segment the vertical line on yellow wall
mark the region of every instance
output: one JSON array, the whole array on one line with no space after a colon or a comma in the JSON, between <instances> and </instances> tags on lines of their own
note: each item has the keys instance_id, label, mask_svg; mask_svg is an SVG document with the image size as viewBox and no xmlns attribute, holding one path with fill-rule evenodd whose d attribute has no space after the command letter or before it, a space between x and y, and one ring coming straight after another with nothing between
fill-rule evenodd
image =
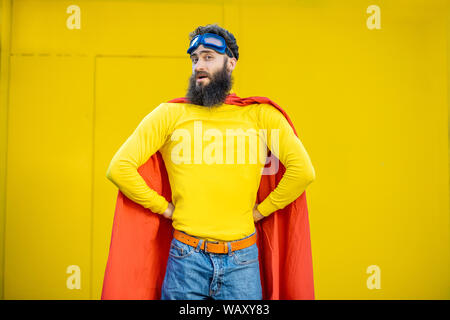
<instances>
[{"instance_id":1,"label":"vertical line on yellow wall","mask_svg":"<svg viewBox=\"0 0 450 320\"><path fill-rule=\"evenodd\" d=\"M448 145L448 178L449 194L450 192L450 131L448 127L449 127L450 121L450 5L447 1L446 6L446 14L447 12L446 19L447 36L446 38L447 44L446 48L447 52L447 101L448 109L447 107L448 117L447 129ZM450 205L450 193L449 195L449 207ZM450 229L450 218L449 220L449 231Z\"/></svg>"},{"instance_id":2,"label":"vertical line on yellow wall","mask_svg":"<svg viewBox=\"0 0 450 320\"><path fill-rule=\"evenodd\" d=\"M9 101L10 67L11 30L12 10L12 0L3 0L1 4L0 16L1 18L1 36L0 40L1 44L0 63L0 110L2 117L2 124L4 135L1 134L3 140L2 143L3 149L1 163L5 163L1 167L3 178L1 182L0 193L1 191L0 197L1 209L0 207L1 227L0 234L2 252L1 253L0 297L0 299L4 299L5 289L5 273L6 261L5 257L6 245L6 211L7 177L8 135Z\"/></svg>"},{"instance_id":3,"label":"vertical line on yellow wall","mask_svg":"<svg viewBox=\"0 0 450 320\"><path fill-rule=\"evenodd\" d=\"M93 270L94 270L93 266L94 260L93 261L94 245L94 203L95 199L94 195L95 191L94 189L95 185L95 145L96 107L96 81L97 59L97 55L93 55L93 100L92 123L92 147L91 180L91 224L90 237L91 235L90 244L90 288L89 294L91 301L93 298L93 277L94 279Z\"/></svg>"}]
</instances>

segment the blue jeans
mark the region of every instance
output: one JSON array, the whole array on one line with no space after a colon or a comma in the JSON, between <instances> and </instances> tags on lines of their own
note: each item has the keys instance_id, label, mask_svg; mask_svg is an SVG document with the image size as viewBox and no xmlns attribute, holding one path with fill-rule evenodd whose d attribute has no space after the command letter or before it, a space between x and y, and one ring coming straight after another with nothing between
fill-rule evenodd
<instances>
[{"instance_id":1,"label":"blue jeans","mask_svg":"<svg viewBox=\"0 0 450 320\"><path fill-rule=\"evenodd\" d=\"M205 300L209 299L220 300L262 300L262 291L259 268L258 249L256 243L249 247L231 252L230 242L228 242L229 252L224 254L207 253L199 248L205 240L201 239L196 248L181 242L173 237L171 244L165 277L162 285L161 300Z\"/></svg>"}]
</instances>

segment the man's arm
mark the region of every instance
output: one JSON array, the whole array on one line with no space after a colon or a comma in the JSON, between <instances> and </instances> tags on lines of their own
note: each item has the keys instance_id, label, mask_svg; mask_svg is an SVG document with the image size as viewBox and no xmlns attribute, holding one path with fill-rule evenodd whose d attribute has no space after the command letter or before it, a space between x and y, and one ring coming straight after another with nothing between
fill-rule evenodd
<instances>
[{"instance_id":1,"label":"man's arm","mask_svg":"<svg viewBox=\"0 0 450 320\"><path fill-rule=\"evenodd\" d=\"M166 199L148 186L137 170L143 164L164 144L170 131L171 122L171 115L168 109L168 105L163 103L157 107L144 118L132 134L119 149L112 159L106 173L107 178L115 184L121 191L126 196L133 201L156 213L161 214L167 209L169 204Z\"/></svg>"},{"instance_id":2,"label":"man's arm","mask_svg":"<svg viewBox=\"0 0 450 320\"><path fill-rule=\"evenodd\" d=\"M304 192L306 188L315 178L315 172L308 154L300 140L295 134L292 128L287 120L281 112L271 105L261 104L260 107L259 119L260 125L263 129L267 129L267 145L275 156L279 159L286 169L282 178L275 189L257 206L257 210L265 217L277 210L282 209L299 197ZM273 129L278 129L278 142L278 149L273 147L271 143L273 131Z\"/></svg>"}]
</instances>

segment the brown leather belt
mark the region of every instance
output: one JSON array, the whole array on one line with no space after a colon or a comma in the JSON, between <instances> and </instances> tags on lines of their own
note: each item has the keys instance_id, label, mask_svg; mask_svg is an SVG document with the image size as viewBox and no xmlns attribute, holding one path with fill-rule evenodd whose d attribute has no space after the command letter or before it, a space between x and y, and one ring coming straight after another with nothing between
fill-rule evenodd
<instances>
[{"instance_id":1,"label":"brown leather belt","mask_svg":"<svg viewBox=\"0 0 450 320\"><path fill-rule=\"evenodd\" d=\"M220 241L214 242L204 240L200 248L206 252L215 253L228 253L228 247L227 242ZM200 240L201 239L186 234L175 229L173 234L174 238L186 244L196 248ZM246 248L256 243L256 233L251 236L247 238L241 240L235 241L231 241L229 242L231 246L231 251L234 251ZM206 249L204 248L206 243Z\"/></svg>"}]
</instances>

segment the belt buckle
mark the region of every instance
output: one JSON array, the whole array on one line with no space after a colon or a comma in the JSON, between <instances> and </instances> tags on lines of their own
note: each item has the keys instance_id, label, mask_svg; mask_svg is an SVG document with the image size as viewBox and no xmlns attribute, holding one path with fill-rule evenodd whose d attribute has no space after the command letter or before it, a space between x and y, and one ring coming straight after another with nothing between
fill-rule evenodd
<instances>
[{"instance_id":1,"label":"belt buckle","mask_svg":"<svg viewBox=\"0 0 450 320\"><path fill-rule=\"evenodd\" d=\"M208 253L208 251L207 246L208 242L214 243L214 241L208 241L206 238L204 241L204 252L207 253Z\"/></svg>"},{"instance_id":2,"label":"belt buckle","mask_svg":"<svg viewBox=\"0 0 450 320\"><path fill-rule=\"evenodd\" d=\"M215 241L209 241L205 239L204 242L205 246L204 250L207 254L208 250L207 249L207 244L208 242L217 244L222 243L224 247L224 252L222 253L228 253L228 249L227 242L225 242L219 241L221 242Z\"/></svg>"}]
</instances>

